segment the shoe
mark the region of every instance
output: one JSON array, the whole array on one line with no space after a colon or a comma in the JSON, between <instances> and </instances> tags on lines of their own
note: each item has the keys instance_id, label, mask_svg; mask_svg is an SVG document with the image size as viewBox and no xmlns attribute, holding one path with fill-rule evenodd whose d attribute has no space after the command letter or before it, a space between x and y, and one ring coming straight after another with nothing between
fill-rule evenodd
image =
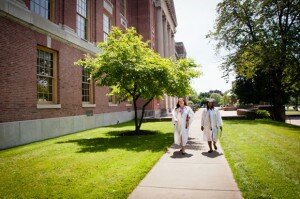
<instances>
[{"instance_id":1,"label":"shoe","mask_svg":"<svg viewBox=\"0 0 300 199\"><path fill-rule=\"evenodd\" d=\"M214 150L209 150L208 153L212 153L213 151Z\"/></svg>"},{"instance_id":2,"label":"shoe","mask_svg":"<svg viewBox=\"0 0 300 199\"><path fill-rule=\"evenodd\" d=\"M217 146L215 145L214 144L214 149L217 150Z\"/></svg>"}]
</instances>

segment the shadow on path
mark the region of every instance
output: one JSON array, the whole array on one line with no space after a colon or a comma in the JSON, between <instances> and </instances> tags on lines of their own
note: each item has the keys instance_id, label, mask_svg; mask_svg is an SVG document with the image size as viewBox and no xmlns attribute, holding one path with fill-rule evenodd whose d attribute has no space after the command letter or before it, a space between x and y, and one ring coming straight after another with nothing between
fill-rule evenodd
<instances>
[{"instance_id":1,"label":"shadow on path","mask_svg":"<svg viewBox=\"0 0 300 199\"><path fill-rule=\"evenodd\" d=\"M210 158L215 158L219 156L222 156L224 154L217 151L216 151L211 152L213 153L203 152L201 154Z\"/></svg>"},{"instance_id":2,"label":"shadow on path","mask_svg":"<svg viewBox=\"0 0 300 199\"><path fill-rule=\"evenodd\" d=\"M174 151L172 156L169 156L174 159L185 158L189 158L193 156L193 154L185 153L187 154L182 154L181 151Z\"/></svg>"}]
</instances>

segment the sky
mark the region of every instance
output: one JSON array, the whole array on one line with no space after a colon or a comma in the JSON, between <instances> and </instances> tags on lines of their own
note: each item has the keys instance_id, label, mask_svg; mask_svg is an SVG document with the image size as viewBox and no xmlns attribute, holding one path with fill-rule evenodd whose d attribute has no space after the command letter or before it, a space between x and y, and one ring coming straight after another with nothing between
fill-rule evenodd
<instances>
[{"instance_id":1,"label":"sky","mask_svg":"<svg viewBox=\"0 0 300 199\"><path fill-rule=\"evenodd\" d=\"M201 70L203 74L200 78L194 79L192 82L192 87L198 92L207 92L210 90L220 90L223 92L231 89L231 83L234 77L231 77L229 83L226 83L225 79L222 78L223 73L219 66L220 66L221 62L221 55L216 55L215 46L213 42L209 39L205 38L209 31L213 29L216 17L217 17L216 8L217 4L222 0L174 0L175 7L178 25L176 29L175 40L178 42L183 42L185 46L187 53L187 57L193 58L196 62L202 66Z\"/></svg>"}]
</instances>

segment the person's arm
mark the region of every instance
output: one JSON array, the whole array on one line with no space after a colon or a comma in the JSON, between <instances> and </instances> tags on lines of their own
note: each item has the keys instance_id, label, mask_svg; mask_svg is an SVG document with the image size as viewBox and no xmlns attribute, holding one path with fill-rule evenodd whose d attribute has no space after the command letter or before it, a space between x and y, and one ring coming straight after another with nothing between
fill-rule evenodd
<instances>
[{"instance_id":1,"label":"person's arm","mask_svg":"<svg viewBox=\"0 0 300 199\"><path fill-rule=\"evenodd\" d=\"M203 132L204 128L204 122L205 114L205 110L203 110L201 120L201 129Z\"/></svg>"},{"instance_id":2,"label":"person's arm","mask_svg":"<svg viewBox=\"0 0 300 199\"><path fill-rule=\"evenodd\" d=\"M192 109L189 107L189 113L188 114L190 123L191 123L194 117L194 113Z\"/></svg>"},{"instance_id":3,"label":"person's arm","mask_svg":"<svg viewBox=\"0 0 300 199\"><path fill-rule=\"evenodd\" d=\"M177 112L175 108L172 112L172 123L175 125L178 121L177 116Z\"/></svg>"},{"instance_id":4,"label":"person's arm","mask_svg":"<svg viewBox=\"0 0 300 199\"><path fill-rule=\"evenodd\" d=\"M220 113L217 109L216 113L217 119L217 125L222 131L223 126L222 128L223 125L222 118Z\"/></svg>"}]
</instances>

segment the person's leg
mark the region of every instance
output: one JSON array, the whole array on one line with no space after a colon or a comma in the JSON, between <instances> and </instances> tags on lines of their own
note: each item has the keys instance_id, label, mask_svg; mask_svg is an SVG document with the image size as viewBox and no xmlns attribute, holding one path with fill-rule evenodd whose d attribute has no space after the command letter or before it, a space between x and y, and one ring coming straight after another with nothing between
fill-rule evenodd
<instances>
[{"instance_id":1,"label":"person's leg","mask_svg":"<svg viewBox=\"0 0 300 199\"><path fill-rule=\"evenodd\" d=\"M184 155L185 151L185 148L183 144L183 140L181 135L181 147L182 147L181 151Z\"/></svg>"},{"instance_id":2,"label":"person's leg","mask_svg":"<svg viewBox=\"0 0 300 199\"><path fill-rule=\"evenodd\" d=\"M216 149L217 151L216 141L213 141L215 151Z\"/></svg>"},{"instance_id":3,"label":"person's leg","mask_svg":"<svg viewBox=\"0 0 300 199\"><path fill-rule=\"evenodd\" d=\"M213 151L212 148L212 141L208 141L209 149L211 149L207 152L211 153Z\"/></svg>"}]
</instances>

